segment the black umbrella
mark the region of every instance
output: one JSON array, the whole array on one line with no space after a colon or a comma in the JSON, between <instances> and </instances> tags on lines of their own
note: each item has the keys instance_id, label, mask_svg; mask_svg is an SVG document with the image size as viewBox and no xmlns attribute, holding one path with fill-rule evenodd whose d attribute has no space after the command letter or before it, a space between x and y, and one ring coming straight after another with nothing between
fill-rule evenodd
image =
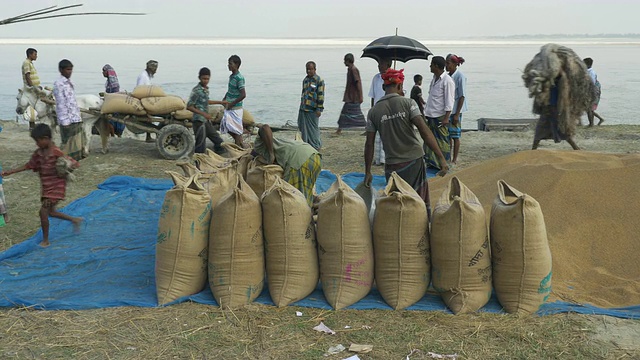
<instances>
[{"instance_id":1,"label":"black umbrella","mask_svg":"<svg viewBox=\"0 0 640 360\"><path fill-rule=\"evenodd\" d=\"M391 36L382 37L373 41L363 49L363 53L361 57L367 57L379 61L384 58L404 62L414 59L420 59L427 60L429 55L433 55L431 51L418 41L404 36L395 35Z\"/></svg>"}]
</instances>

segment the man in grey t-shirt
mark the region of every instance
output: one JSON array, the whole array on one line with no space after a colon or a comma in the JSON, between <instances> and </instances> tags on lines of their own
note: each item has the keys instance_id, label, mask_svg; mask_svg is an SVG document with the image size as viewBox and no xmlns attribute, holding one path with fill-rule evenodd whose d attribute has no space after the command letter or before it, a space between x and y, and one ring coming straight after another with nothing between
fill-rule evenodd
<instances>
[{"instance_id":1,"label":"man in grey t-shirt","mask_svg":"<svg viewBox=\"0 0 640 360\"><path fill-rule=\"evenodd\" d=\"M441 166L438 175L443 176L448 172L448 165L438 145L432 132L428 129L416 102L403 96L403 85L404 77L403 70L388 69L382 76L384 83L385 94L368 113L366 126L367 136L364 155L365 159L365 185L370 186L372 179L371 169L375 144L375 135L379 131L386 156L385 171L385 176L388 181L392 171L396 173L414 188L424 201L430 214L430 206L428 190L426 167L422 145L416 134L414 126L416 126L425 145L436 154Z\"/></svg>"}]
</instances>

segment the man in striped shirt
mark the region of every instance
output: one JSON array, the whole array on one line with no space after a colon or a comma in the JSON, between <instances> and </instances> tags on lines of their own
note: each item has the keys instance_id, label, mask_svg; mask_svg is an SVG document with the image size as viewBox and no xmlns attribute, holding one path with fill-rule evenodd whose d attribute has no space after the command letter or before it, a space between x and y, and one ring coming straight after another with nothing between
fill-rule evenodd
<instances>
[{"instance_id":1,"label":"man in striped shirt","mask_svg":"<svg viewBox=\"0 0 640 360\"><path fill-rule=\"evenodd\" d=\"M312 61L308 61L305 66L307 75L303 80L302 89L301 100L298 117L298 128L302 136L303 141L311 145L314 149L319 150L322 146L319 127L319 119L324 109L324 98L325 84L321 77L316 72L316 64Z\"/></svg>"},{"instance_id":2,"label":"man in striped shirt","mask_svg":"<svg viewBox=\"0 0 640 360\"><path fill-rule=\"evenodd\" d=\"M34 94L36 98L29 97L31 105L34 106L37 97L44 95L42 89L40 85L40 80L37 72L33 63L37 58L37 50L33 48L28 48L26 51L27 58L24 61L22 65L21 70L23 81L23 90ZM29 124L29 128L33 129L35 125L35 119L30 119Z\"/></svg>"},{"instance_id":3,"label":"man in striped shirt","mask_svg":"<svg viewBox=\"0 0 640 360\"><path fill-rule=\"evenodd\" d=\"M27 48L26 53L27 57L23 63L21 68L22 72L23 82L25 88L40 87L40 80L37 72L32 62L37 59L37 50L33 48Z\"/></svg>"}]
</instances>

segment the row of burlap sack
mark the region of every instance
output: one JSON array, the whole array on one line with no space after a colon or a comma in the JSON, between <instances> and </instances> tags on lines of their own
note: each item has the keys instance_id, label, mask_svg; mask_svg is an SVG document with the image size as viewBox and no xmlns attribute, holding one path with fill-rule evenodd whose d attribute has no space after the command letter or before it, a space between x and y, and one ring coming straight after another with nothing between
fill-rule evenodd
<instances>
[{"instance_id":1,"label":"row of burlap sack","mask_svg":"<svg viewBox=\"0 0 640 360\"><path fill-rule=\"evenodd\" d=\"M315 288L319 274L325 296L330 305L338 309L354 304L369 293L374 281L384 300L395 309L402 309L418 301L425 293L433 276L433 285L454 313L473 312L485 305L491 294L492 267L484 211L474 194L454 177L436 206L433 217L431 242L429 238L427 213L423 201L408 184L394 173L383 193L378 199L372 229L364 200L340 179L325 193L319 197L317 225L317 254L315 244L315 230L303 195L280 179L283 171L279 166L261 164L233 145L227 145L230 160L211 152L194 158L200 169L192 165L182 164L185 175L192 176L208 191L214 214L210 224L208 260L209 284L217 302L226 307L236 307L253 301L262 288L264 256L266 263L267 282L272 299L277 306L285 306L307 296ZM550 288L550 257L542 215L536 201L501 182L500 191L492 212L491 231L494 256L493 271L494 285L499 300L507 312L534 312L548 295ZM258 243L263 238L252 230L241 236L231 236L239 227L220 237L215 224L224 218L224 206L232 206L218 199L233 188L237 205L242 193L244 207L233 215L254 214L252 225L242 224L242 230L260 228L257 209L261 206L261 223L264 228L264 255ZM166 288L158 271L158 301L163 304L199 291L204 287L203 283L188 289L173 289L171 296L163 296ZM244 268L249 278L227 276L239 268ZM224 261L216 260L218 254L224 254ZM157 270L163 262L157 258ZM237 221L230 217L224 223ZM246 187L245 178L253 192ZM290 199L284 202L285 193ZM187 216L186 226L191 226ZM247 255L252 261L243 260Z\"/></svg>"},{"instance_id":2,"label":"row of burlap sack","mask_svg":"<svg viewBox=\"0 0 640 360\"><path fill-rule=\"evenodd\" d=\"M139 85L130 93L123 92L119 93L110 93L104 94L104 101L101 110L101 114L111 114L118 113L122 114L143 116L148 114L151 115L165 115L173 113L180 110L185 110L186 106L185 101L178 96L165 94L161 87L154 85Z\"/></svg>"},{"instance_id":3,"label":"row of burlap sack","mask_svg":"<svg viewBox=\"0 0 640 360\"><path fill-rule=\"evenodd\" d=\"M498 194L492 205L488 233L485 212L476 195L457 178L452 177L447 187L437 202L433 212L431 227L431 248L432 284L447 306L456 314L473 312L484 306L490 299L493 286L498 300L507 313L533 313L547 300L551 290L551 255L543 216L539 203L529 195L521 193L502 180L498 182Z\"/></svg>"},{"instance_id":4,"label":"row of burlap sack","mask_svg":"<svg viewBox=\"0 0 640 360\"><path fill-rule=\"evenodd\" d=\"M212 152L194 155L195 165L188 163L179 164L186 176L170 172L176 186L167 192L159 224L156 252L156 285L159 304L165 304L184 296L195 294L204 288L208 279L209 286L218 304L226 308L233 308L252 302L262 291L265 274L265 252L276 258L282 254L280 243L268 239L286 239L288 245L283 247L295 251L290 242L301 240L313 245L314 238L309 235L308 227L311 220L311 211L302 194L292 200L283 200L290 193L294 194L297 190L281 180L283 169L276 165L265 165L250 155L251 149L245 150L231 144L225 143L227 158ZM283 301L290 291L278 297L277 283L279 278L277 273L271 273L269 277L274 301ZM205 222L206 232L194 231L198 226L194 225L195 213L201 214L209 208L210 216L197 216ZM171 211L171 206L165 205L180 193L181 208L193 209L189 211ZM270 235L278 230L276 218L281 222L292 222L287 234ZM268 185L272 188L270 196L263 197L266 207L264 213L258 194L262 195ZM304 229L296 232L295 227L301 224L293 214L307 219ZM296 254L295 259L305 266L310 262L302 256ZM280 259L268 261L275 266L289 263ZM281 271L289 277L296 278L295 271ZM279 281L295 287L300 281ZM263 236L263 212L265 218L267 234ZM307 271L298 271L299 276L306 276ZM203 266L196 260L205 258ZM313 286L309 292L313 290L317 281L317 274ZM288 214L285 220L282 214Z\"/></svg>"},{"instance_id":5,"label":"row of burlap sack","mask_svg":"<svg viewBox=\"0 0 640 360\"><path fill-rule=\"evenodd\" d=\"M493 287L502 306L509 313L533 313L546 301L551 289L551 256L541 209L536 200L514 189L503 181L498 184L499 193L492 207L489 241L484 210L475 195L455 177L437 202L433 215L430 235L428 216L424 202L410 185L394 172L381 195L377 197L372 227L364 200L340 179L322 196L318 205L317 236L322 286L326 299L336 310L353 304L368 294L374 281L383 299L394 309L403 309L420 300L431 283L448 307L455 313L475 312L489 301Z\"/></svg>"}]
</instances>

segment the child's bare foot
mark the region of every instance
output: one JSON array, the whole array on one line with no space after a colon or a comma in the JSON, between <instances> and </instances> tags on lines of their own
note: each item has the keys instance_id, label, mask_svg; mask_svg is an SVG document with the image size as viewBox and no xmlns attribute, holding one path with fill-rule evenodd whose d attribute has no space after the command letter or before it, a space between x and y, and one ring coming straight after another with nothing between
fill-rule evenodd
<instances>
[{"instance_id":1,"label":"child's bare foot","mask_svg":"<svg viewBox=\"0 0 640 360\"><path fill-rule=\"evenodd\" d=\"M79 218L74 218L72 221L72 222L74 226L74 233L79 233L81 229L81 225L84 220L85 219Z\"/></svg>"},{"instance_id":2,"label":"child's bare foot","mask_svg":"<svg viewBox=\"0 0 640 360\"><path fill-rule=\"evenodd\" d=\"M605 120L604 119L600 119L597 125L600 126Z\"/></svg>"},{"instance_id":3,"label":"child's bare foot","mask_svg":"<svg viewBox=\"0 0 640 360\"><path fill-rule=\"evenodd\" d=\"M45 248L49 246L50 244L51 243L47 240L43 240L39 245L41 247Z\"/></svg>"}]
</instances>

